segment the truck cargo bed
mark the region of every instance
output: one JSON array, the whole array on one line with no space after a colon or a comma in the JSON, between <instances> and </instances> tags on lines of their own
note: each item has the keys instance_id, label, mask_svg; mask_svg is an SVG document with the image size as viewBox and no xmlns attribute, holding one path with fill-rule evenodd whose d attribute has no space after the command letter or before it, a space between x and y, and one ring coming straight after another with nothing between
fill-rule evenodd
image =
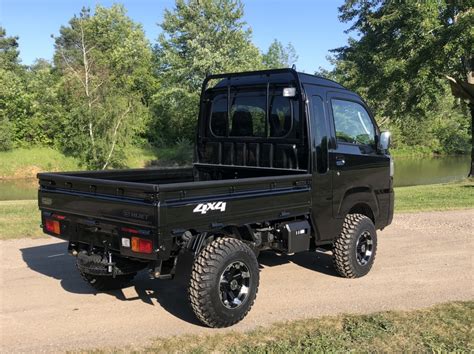
<instances>
[{"instance_id":1,"label":"truck cargo bed","mask_svg":"<svg viewBox=\"0 0 474 354\"><path fill-rule=\"evenodd\" d=\"M161 257L166 258L171 247L172 237L190 229L196 232L205 232L227 225L239 225L289 218L308 214L311 208L311 174L300 174L230 179L195 181L193 168L181 168L177 169L144 169L120 171L113 171L58 173L38 173L40 186L39 195L39 206L45 216L57 213L64 215L75 228L58 237L70 240L80 240L86 238L86 242L92 242L90 232L85 236L84 229L90 230L91 223L98 230L109 230L111 235L119 235L120 227L139 227L148 230L158 248L163 245Z\"/></svg>"}]
</instances>

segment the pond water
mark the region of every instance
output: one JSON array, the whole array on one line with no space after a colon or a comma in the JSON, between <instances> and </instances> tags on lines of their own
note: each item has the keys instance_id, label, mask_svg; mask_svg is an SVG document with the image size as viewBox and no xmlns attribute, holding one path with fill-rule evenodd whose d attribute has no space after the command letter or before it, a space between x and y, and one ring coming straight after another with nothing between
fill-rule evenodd
<instances>
[{"instance_id":1,"label":"pond water","mask_svg":"<svg viewBox=\"0 0 474 354\"><path fill-rule=\"evenodd\" d=\"M429 158L395 158L395 186L404 186L430 184L448 182L462 179L466 177L469 171L470 165L470 156L449 156L451 157ZM0 200L36 199L38 183L36 179L21 179L17 180L0 180Z\"/></svg>"},{"instance_id":2,"label":"pond water","mask_svg":"<svg viewBox=\"0 0 474 354\"><path fill-rule=\"evenodd\" d=\"M395 186L406 186L432 184L449 182L463 179L467 177L470 167L470 156L450 156L446 157L439 157L399 158L395 158L395 171L394 182Z\"/></svg>"},{"instance_id":3,"label":"pond water","mask_svg":"<svg viewBox=\"0 0 474 354\"><path fill-rule=\"evenodd\" d=\"M5 200L17 200L36 199L37 195L38 185L38 181L35 179L17 179L13 180L0 180L0 201Z\"/></svg>"}]
</instances>

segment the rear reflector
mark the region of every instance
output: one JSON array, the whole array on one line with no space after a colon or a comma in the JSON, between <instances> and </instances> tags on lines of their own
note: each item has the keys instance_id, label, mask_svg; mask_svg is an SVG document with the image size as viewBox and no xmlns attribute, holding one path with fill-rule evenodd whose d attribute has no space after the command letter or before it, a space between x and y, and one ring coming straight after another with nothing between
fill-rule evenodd
<instances>
[{"instance_id":1,"label":"rear reflector","mask_svg":"<svg viewBox=\"0 0 474 354\"><path fill-rule=\"evenodd\" d=\"M56 234L60 235L60 225L59 221L55 220L47 219L45 221L45 227L47 231Z\"/></svg>"},{"instance_id":2,"label":"rear reflector","mask_svg":"<svg viewBox=\"0 0 474 354\"><path fill-rule=\"evenodd\" d=\"M139 232L138 230L130 228L124 227L123 227L120 229L124 232L135 234L138 234Z\"/></svg>"},{"instance_id":3,"label":"rear reflector","mask_svg":"<svg viewBox=\"0 0 474 354\"><path fill-rule=\"evenodd\" d=\"M151 232L149 230L137 229L130 228L126 227L122 227L121 230L122 231L126 233L135 234L146 235L146 236L150 235Z\"/></svg>"},{"instance_id":4,"label":"rear reflector","mask_svg":"<svg viewBox=\"0 0 474 354\"><path fill-rule=\"evenodd\" d=\"M121 241L122 247L130 248L131 244L130 246L130 239L128 238L122 238Z\"/></svg>"},{"instance_id":5,"label":"rear reflector","mask_svg":"<svg viewBox=\"0 0 474 354\"><path fill-rule=\"evenodd\" d=\"M152 245L152 241L136 237L132 237L131 245L132 251L142 253L152 253L153 249Z\"/></svg>"}]
</instances>

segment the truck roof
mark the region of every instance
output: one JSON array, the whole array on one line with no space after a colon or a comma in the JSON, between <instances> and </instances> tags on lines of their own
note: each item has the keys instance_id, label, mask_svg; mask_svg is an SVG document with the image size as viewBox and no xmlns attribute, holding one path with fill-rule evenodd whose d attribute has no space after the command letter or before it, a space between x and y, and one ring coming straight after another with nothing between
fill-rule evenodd
<instances>
[{"instance_id":1,"label":"truck roof","mask_svg":"<svg viewBox=\"0 0 474 354\"><path fill-rule=\"evenodd\" d=\"M297 78L300 83L304 84L308 84L345 89L345 87L338 83L329 79L318 76L300 72L290 68L286 69L277 69L236 73L230 73L208 76L205 83L212 79L222 79L212 88L223 88L227 86L229 78L231 81L231 85L240 86L264 85L269 81L274 84L287 84L293 81Z\"/></svg>"},{"instance_id":2,"label":"truck roof","mask_svg":"<svg viewBox=\"0 0 474 354\"><path fill-rule=\"evenodd\" d=\"M318 76L305 73L298 72L299 77L301 82L311 84L323 86L333 87L342 89L346 89L344 86L332 80Z\"/></svg>"}]
</instances>

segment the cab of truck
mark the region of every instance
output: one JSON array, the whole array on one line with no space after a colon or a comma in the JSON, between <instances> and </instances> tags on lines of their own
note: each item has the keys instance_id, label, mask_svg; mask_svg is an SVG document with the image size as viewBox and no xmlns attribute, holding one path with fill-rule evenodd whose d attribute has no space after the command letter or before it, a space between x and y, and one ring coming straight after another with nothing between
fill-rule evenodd
<instances>
[{"instance_id":1,"label":"cab of truck","mask_svg":"<svg viewBox=\"0 0 474 354\"><path fill-rule=\"evenodd\" d=\"M277 175L312 174L312 221L317 245L330 244L341 231L345 216L350 213L361 213L371 219L378 230L391 223L393 215L393 162L388 152L390 133L381 133L370 109L360 96L331 80L287 69L257 72L208 76L203 85L196 148L195 167L200 180L209 180L256 177Z\"/></svg>"}]
</instances>

